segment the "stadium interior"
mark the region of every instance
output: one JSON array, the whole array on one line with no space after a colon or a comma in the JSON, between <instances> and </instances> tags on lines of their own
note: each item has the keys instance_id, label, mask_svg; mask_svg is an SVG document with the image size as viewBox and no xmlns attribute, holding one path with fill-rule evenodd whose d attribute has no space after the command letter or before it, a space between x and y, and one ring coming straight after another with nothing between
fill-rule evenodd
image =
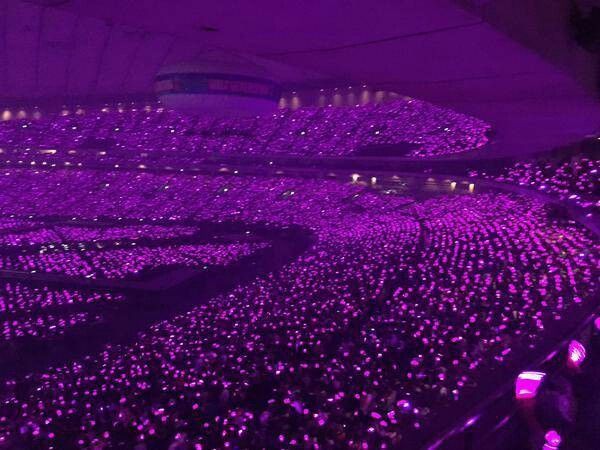
<instances>
[{"instance_id":1,"label":"stadium interior","mask_svg":"<svg viewBox=\"0 0 600 450\"><path fill-rule=\"evenodd\" d=\"M600 448L600 5L597 0L321 0L317 1L77 0L0 0L0 450L193 450L226 449L590 450Z\"/></svg>"}]
</instances>

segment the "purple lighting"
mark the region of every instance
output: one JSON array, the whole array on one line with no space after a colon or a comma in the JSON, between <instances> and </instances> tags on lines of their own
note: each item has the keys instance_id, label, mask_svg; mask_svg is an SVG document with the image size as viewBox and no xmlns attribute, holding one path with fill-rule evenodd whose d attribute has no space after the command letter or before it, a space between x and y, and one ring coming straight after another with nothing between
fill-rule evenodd
<instances>
[{"instance_id":1,"label":"purple lighting","mask_svg":"<svg viewBox=\"0 0 600 450\"><path fill-rule=\"evenodd\" d=\"M473 425L479 420L480 415L476 415L476 416L471 417L466 421L464 425L464 429L465 429L472 426Z\"/></svg>"},{"instance_id":2,"label":"purple lighting","mask_svg":"<svg viewBox=\"0 0 600 450\"><path fill-rule=\"evenodd\" d=\"M292 441L324 446L321 436L331 436L345 424L357 447L368 442L369 448L398 448L392 435L409 426L411 434L427 433L435 425L424 411L435 410L440 401L459 404L465 390L478 381L479 367L503 368L519 358L528 357L540 333L578 304L575 298L589 298L597 260L593 239L576 225L548 217L544 202L521 195L485 191L417 197L411 189L401 194L384 194L362 182L350 183L349 170L337 181L315 178L244 176L210 174L78 168L79 158L91 164L96 155L77 152L71 169L44 168L41 158L35 168L4 167L1 174L0 209L8 212L0 221L0 270L23 273L29 277L85 280L90 288L49 288L7 281L0 286L0 340L12 345L33 340L44 342L78 333L92 334L100 322L112 325L107 310L132 311L130 295L119 296L96 288L137 282L154 271L198 270L211 265L217 278L221 268L243 271L255 253L268 253L276 244L255 235L251 240L197 241L196 223L235 223L236 234L263 223L276 228L298 227L313 235L313 244L288 263L203 302L183 314L165 318L148 328L133 343L94 353L84 365L54 367L31 373L25 384L16 385L27 397L7 396L3 408L15 418L0 423L0 439L16 441L16 448L48 447L51 432L56 440L69 439L76 448L88 439L115 446L114 423L131 432L130 447L142 439L153 444L163 435L172 442L183 440L209 448L258 448L270 444L259 437L264 429L273 430L279 446L295 446ZM545 374L541 372L523 372L515 388L516 398L534 398ZM251 398L266 379L274 386L263 404L240 408L239 400ZM200 429L178 438L181 423L191 423L206 414ZM464 416L456 428L474 426L472 416ZM57 223L44 220L53 214L67 219ZM65 438L63 425L78 431ZM367 181L373 173L357 169ZM299 424L290 432L287 418ZM51 161L66 162L58 152ZM110 162L126 165L117 155Z\"/></svg>"},{"instance_id":3,"label":"purple lighting","mask_svg":"<svg viewBox=\"0 0 600 450\"><path fill-rule=\"evenodd\" d=\"M560 434L556 430L552 429L547 431L545 435L545 444L542 450L553 450L558 449L562 441Z\"/></svg>"},{"instance_id":4,"label":"purple lighting","mask_svg":"<svg viewBox=\"0 0 600 450\"><path fill-rule=\"evenodd\" d=\"M535 444L533 450L565 448L582 435L594 401L596 347L600 347L600 315L596 302L600 283L600 87L596 53L578 49L575 6L557 7L542 2L515 16L513 2L424 0L407 2L278 2L228 2L166 1L139 2L43 0L1 1L0 71L0 450L219 449L353 450L447 448L489 436L501 443Z\"/></svg>"},{"instance_id":5,"label":"purple lighting","mask_svg":"<svg viewBox=\"0 0 600 450\"><path fill-rule=\"evenodd\" d=\"M561 159L557 157L558 161L550 163L545 159L530 161L520 161L510 166L506 166L493 174L478 170L469 171L469 175L490 179L499 182L524 186L541 191L546 194L550 194L568 203L573 203L586 210L589 214L596 215L600 210L600 204L597 199L598 170L600 169L600 160L575 154ZM573 176L574 172L578 176Z\"/></svg>"},{"instance_id":6,"label":"purple lighting","mask_svg":"<svg viewBox=\"0 0 600 450\"><path fill-rule=\"evenodd\" d=\"M576 367L580 367L586 357L586 352L585 348L583 344L576 340L572 340L569 344L568 349L568 362L570 366Z\"/></svg>"},{"instance_id":7,"label":"purple lighting","mask_svg":"<svg viewBox=\"0 0 600 450\"><path fill-rule=\"evenodd\" d=\"M515 389L515 395L518 400L528 399L535 398L540 385L544 378L546 374L542 372L530 371L525 371L520 374L517 378Z\"/></svg>"},{"instance_id":8,"label":"purple lighting","mask_svg":"<svg viewBox=\"0 0 600 450\"><path fill-rule=\"evenodd\" d=\"M90 109L76 116L67 112L45 115L39 119L10 119L0 123L0 136L3 146L20 149L24 145L36 151L50 149L60 151L95 140L110 138L114 145L109 154L124 151L138 155L142 153L163 155L165 150L187 148L187 158L214 154L227 155L345 156L356 154L362 147L411 143L411 149L405 156L412 158L425 158L455 154L481 149L488 141L487 133L491 127L484 121L418 100L397 99L380 105L369 104L358 107L310 107L295 109L283 109L271 114L263 114L259 119L244 117L196 117L157 107L142 111L142 105L118 111Z\"/></svg>"}]
</instances>

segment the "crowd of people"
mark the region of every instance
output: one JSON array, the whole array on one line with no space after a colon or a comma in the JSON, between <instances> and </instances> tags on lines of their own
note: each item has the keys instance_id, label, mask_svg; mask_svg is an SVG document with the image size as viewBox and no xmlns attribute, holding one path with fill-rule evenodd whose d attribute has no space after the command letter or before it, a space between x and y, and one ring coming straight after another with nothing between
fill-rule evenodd
<instances>
[{"instance_id":1,"label":"crowd of people","mask_svg":"<svg viewBox=\"0 0 600 450\"><path fill-rule=\"evenodd\" d=\"M267 116L247 118L234 118L195 117L176 113L157 106L126 109L122 107L91 110L78 109L29 119L24 118L0 122L0 147L7 149L33 149L66 151L83 148L105 151L105 160L120 152L128 154L185 154L189 156L224 155L238 154L255 155L342 156L354 154L360 148L370 145L408 143L415 145L407 156L418 157L438 156L479 149L488 141L489 124L477 119L415 99L401 98L390 102L353 107L307 107L296 110L284 109Z\"/></svg>"},{"instance_id":2,"label":"crowd of people","mask_svg":"<svg viewBox=\"0 0 600 450\"><path fill-rule=\"evenodd\" d=\"M107 291L82 291L74 289L56 288L28 286L20 281L11 282L7 281L0 286L0 311L3 315L12 314L22 314L31 315L50 308L57 308L63 306L86 304L109 301L122 301L123 297L121 294L114 295Z\"/></svg>"},{"instance_id":3,"label":"crowd of people","mask_svg":"<svg viewBox=\"0 0 600 450\"><path fill-rule=\"evenodd\" d=\"M64 223L44 223L44 217L37 220L9 218L0 221L0 268L4 276L27 278L38 281L32 287L25 281L7 282L0 291L0 323L5 344L24 338L39 339L60 336L71 330L104 320L101 307L96 307L94 313L85 310L87 305L100 303L107 305L126 300L122 293L99 290L58 289L43 285L45 272L89 280L100 279L127 280L141 275L150 277L185 267L203 270L217 266L224 267L267 246L265 242L233 242L214 244L177 244L173 242L199 234L198 228L190 225L161 225L143 224L116 226L97 223L97 227L75 225ZM62 281L69 284L70 277ZM75 307L80 311L70 312Z\"/></svg>"},{"instance_id":4,"label":"crowd of people","mask_svg":"<svg viewBox=\"0 0 600 450\"><path fill-rule=\"evenodd\" d=\"M124 296L120 293L113 293L108 291L68 289L64 288L51 288L47 286L30 286L23 282L17 281L6 281L0 287L0 322L2 329L1 339L6 343L25 338L45 339L51 337L62 335L73 327L85 325L91 321L100 319L98 315L92 315L85 311L77 312L64 312L74 306L94 304L111 304L124 301Z\"/></svg>"},{"instance_id":5,"label":"crowd of people","mask_svg":"<svg viewBox=\"0 0 600 450\"><path fill-rule=\"evenodd\" d=\"M66 312L68 313L55 314L51 313L38 316L30 316L12 317L8 320L3 320L1 324L2 328L2 335L0 339L5 342L11 343L20 339L26 338L45 339L62 335L73 328L89 325L91 323L101 320L101 315L87 312Z\"/></svg>"},{"instance_id":6,"label":"crowd of people","mask_svg":"<svg viewBox=\"0 0 600 450\"><path fill-rule=\"evenodd\" d=\"M315 237L311 246L292 262L200 304L185 313L152 325L130 344L108 345L99 353L6 381L0 390L0 448L110 449L315 448L398 448L413 435L428 432L441 412L487 381L479 375L492 368L499 376L510 363L525 357L552 333L553 325L597 294L600 247L587 231L574 222L552 216L541 201L514 194L488 192L431 194L428 198L380 193L360 184L315 179L188 175L114 171L5 169L0 174L0 210L13 214L0 227L25 217L34 222L49 214L86 219L196 220L300 227Z\"/></svg>"},{"instance_id":7,"label":"crowd of people","mask_svg":"<svg viewBox=\"0 0 600 450\"><path fill-rule=\"evenodd\" d=\"M556 160L535 159L526 161L518 161L513 165L505 168L499 173L490 173L480 170L470 171L469 175L482 177L505 183L510 183L538 190L555 196L564 201L571 202L585 209L591 218L592 214L597 217L600 210L600 160L580 155L576 155Z\"/></svg>"},{"instance_id":8,"label":"crowd of people","mask_svg":"<svg viewBox=\"0 0 600 450\"><path fill-rule=\"evenodd\" d=\"M58 224L53 226L48 226L39 222L22 221L18 222L8 222L9 226L0 232L0 246L17 247L29 246L41 244L54 245L71 244L83 242L120 241L132 242L141 239L165 239L192 235L196 233L196 228L191 226L174 226L148 225L144 224L132 226L87 227Z\"/></svg>"},{"instance_id":9,"label":"crowd of people","mask_svg":"<svg viewBox=\"0 0 600 450\"><path fill-rule=\"evenodd\" d=\"M0 317L1 335L0 339L4 344L13 342L22 338L29 338L44 339L61 335L76 326L81 326L99 319L99 315L83 311L77 312L69 312L69 307L93 304L110 304L124 301L123 294L106 291L88 290L84 291L70 288L53 288L46 286L29 286L26 282L16 281L5 281L0 286Z\"/></svg>"},{"instance_id":10,"label":"crowd of people","mask_svg":"<svg viewBox=\"0 0 600 450\"><path fill-rule=\"evenodd\" d=\"M100 250L83 248L67 249L63 247L45 248L36 253L22 253L0 256L0 270L20 271L30 273L44 272L49 273L61 273L71 276L92 279L98 278L123 279L151 270L173 266L199 267L216 266L225 266L264 247L264 243L233 243L229 244L171 245L152 247L131 245L126 248L113 248Z\"/></svg>"}]
</instances>

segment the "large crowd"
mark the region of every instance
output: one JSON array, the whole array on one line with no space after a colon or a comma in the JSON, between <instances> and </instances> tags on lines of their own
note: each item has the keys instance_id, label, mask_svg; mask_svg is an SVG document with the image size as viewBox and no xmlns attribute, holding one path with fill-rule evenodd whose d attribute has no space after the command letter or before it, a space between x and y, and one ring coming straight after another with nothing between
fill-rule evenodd
<instances>
[{"instance_id":1,"label":"large crowd","mask_svg":"<svg viewBox=\"0 0 600 450\"><path fill-rule=\"evenodd\" d=\"M82 326L94 320L99 320L99 316L84 311L78 312L69 312L65 314L64 309L68 309L74 306L100 303L102 304L120 302L124 301L124 296L106 291L83 291L75 289L41 287L37 286L29 286L25 283L17 281L12 282L6 281L0 287L0 322L2 329L0 339L9 342L24 338L46 338L63 334L68 330L76 326Z\"/></svg>"},{"instance_id":2,"label":"large crowd","mask_svg":"<svg viewBox=\"0 0 600 450\"><path fill-rule=\"evenodd\" d=\"M565 158L549 160L543 158L517 162L513 165L504 168L498 173L494 171L474 170L470 172L470 176L478 176L504 183L510 183L525 187L532 188L557 197L561 200L575 204L584 209L589 216L595 215L597 217L600 210L600 160L577 154Z\"/></svg>"},{"instance_id":3,"label":"large crowd","mask_svg":"<svg viewBox=\"0 0 600 450\"><path fill-rule=\"evenodd\" d=\"M415 99L401 98L392 102L352 107L309 107L296 110L284 109L263 117L234 118L195 117L181 114L158 107L105 108L92 110L77 109L30 119L24 118L0 122L0 147L7 149L61 150L94 149L105 152L105 160L118 153L161 155L184 154L193 156L244 154L251 155L345 156L356 153L360 148L371 145L408 143L414 146L407 156L418 157L438 156L479 149L488 141L489 124L477 119Z\"/></svg>"},{"instance_id":4,"label":"large crowd","mask_svg":"<svg viewBox=\"0 0 600 450\"><path fill-rule=\"evenodd\" d=\"M0 228L0 246L17 247L30 246L39 244L54 245L72 244L82 242L123 241L128 242L137 241L142 238L152 240L174 238L184 236L190 236L197 232L194 226L168 226L143 224L134 226L126 226L90 227L59 224L52 226L47 226L40 222L34 222L30 220L19 220L21 221L7 222L7 228Z\"/></svg>"},{"instance_id":5,"label":"large crowd","mask_svg":"<svg viewBox=\"0 0 600 450\"><path fill-rule=\"evenodd\" d=\"M185 267L202 270L217 266L224 267L267 246L264 242L246 243L242 242L206 243L175 243L181 239L193 241L199 230L195 226L143 224L110 225L93 222L96 226L71 225L68 220L45 223L45 217L38 220L10 217L0 220L0 270L4 277L38 280L32 287L25 281L7 281L0 293L0 322L2 341L9 344L26 338L30 341L59 336L76 329L104 322L104 305L124 303L125 297L120 293L113 293L107 290L52 288L44 284L46 272L68 276L61 281L67 284L77 278L122 280L144 276L150 279L154 276L173 272ZM91 313L86 306L99 304Z\"/></svg>"},{"instance_id":6,"label":"large crowd","mask_svg":"<svg viewBox=\"0 0 600 450\"><path fill-rule=\"evenodd\" d=\"M492 193L437 194L428 199L379 193L359 184L311 179L216 176L63 170L4 169L0 175L0 210L11 214L0 226L9 228L24 217L33 222L52 214L84 219L112 219L237 221L243 224L262 223L280 227L298 225L314 236L313 245L294 261L194 307L190 311L152 325L130 344L108 345L100 353L5 381L0 393L0 448L96 449L331 448L398 448L414 434L428 431L442 408L450 406L485 382L479 375L492 368L499 375L509 363L527 356L551 332L554 324L597 294L600 248L592 236L576 223L549 215L543 202L514 194Z\"/></svg>"},{"instance_id":7,"label":"large crowd","mask_svg":"<svg viewBox=\"0 0 600 450\"><path fill-rule=\"evenodd\" d=\"M0 256L0 270L6 270L33 273L43 272L50 273L60 273L76 277L81 277L89 279L102 278L111 278L122 279L140 274L146 271L172 266L199 267L206 267L210 265L225 266L238 259L264 247L263 243L250 244L246 243L232 243L230 244L168 245L159 247L131 246L127 248L115 248L100 250L88 249L84 247L71 250L63 247L53 248L45 248L36 253L21 253L14 255Z\"/></svg>"}]
</instances>

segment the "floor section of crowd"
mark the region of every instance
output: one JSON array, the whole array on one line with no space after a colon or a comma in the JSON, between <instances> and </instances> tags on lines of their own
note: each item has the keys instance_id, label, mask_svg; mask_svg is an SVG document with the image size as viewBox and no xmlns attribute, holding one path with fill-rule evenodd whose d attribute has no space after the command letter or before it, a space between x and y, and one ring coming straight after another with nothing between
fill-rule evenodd
<instances>
[{"instance_id":1,"label":"floor section of crowd","mask_svg":"<svg viewBox=\"0 0 600 450\"><path fill-rule=\"evenodd\" d=\"M598 291L599 246L588 231L573 221L552 216L541 201L514 194L491 192L387 195L358 184L314 179L187 175L69 170L3 169L0 179L0 208L14 216L0 220L1 229L14 233L15 225L53 215L89 220L102 219L181 221L186 219L300 228L315 237L309 248L289 263L149 327L128 344L106 346L102 351L65 364L3 380L0 401L0 447L71 449L134 448L356 448L392 448L422 442L441 418L475 392L480 394L495 382L483 376L493 370L500 379L553 335L554 328L576 310L584 308ZM4 310L36 308L61 301L66 292L7 285L1 293ZM130 260L129 250L93 260L107 273ZM119 298L89 297L75 292L67 294L78 302L111 302ZM128 271L118 267L119 276Z\"/></svg>"}]
</instances>

